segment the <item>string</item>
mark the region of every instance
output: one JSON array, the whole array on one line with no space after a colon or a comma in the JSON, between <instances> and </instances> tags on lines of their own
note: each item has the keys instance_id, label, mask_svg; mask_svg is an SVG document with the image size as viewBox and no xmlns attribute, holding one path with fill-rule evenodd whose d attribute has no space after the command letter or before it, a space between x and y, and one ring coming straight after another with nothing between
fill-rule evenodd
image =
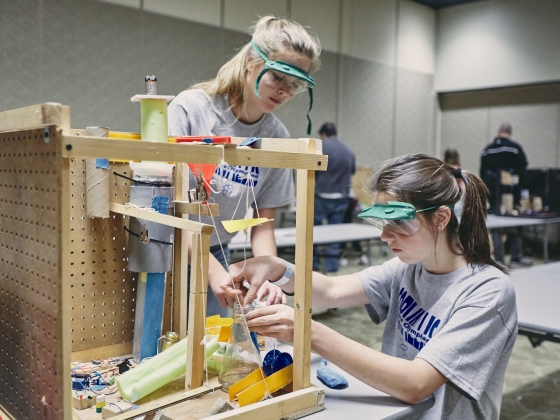
<instances>
[{"instance_id":1,"label":"string","mask_svg":"<svg viewBox=\"0 0 560 420\"><path fill-rule=\"evenodd\" d=\"M218 239L218 243L225 262L227 260L224 249L219 234L211 208L208 205L208 211ZM252 192L257 217L260 217L256 200L256 196L254 190L254 178L248 173L244 176L247 181L246 185L248 185ZM243 248L243 265L241 269L235 276L240 274L245 270L247 259L247 245L248 237L247 230L245 230L245 240ZM225 147L221 145L222 149L222 159L218 167L229 166L224 159ZM209 385L209 378L206 358L204 359L206 374L206 385L214 391L213 387ZM245 192L246 204L246 215L249 211L249 191L247 188ZM218 182L212 179L209 184L205 179L204 181L213 192L220 194L221 190L215 191L210 185ZM263 377L265 376L260 355L258 353L259 368ZM236 213L243 196L242 192L232 217L232 221ZM265 381L266 392L264 399L270 398L271 394ZM242 307L239 294L235 294L235 298L239 306ZM243 317L243 321L246 331L250 331L245 317ZM178 166L183 179L187 179L184 174L181 165ZM199 203L199 221L201 224L201 203ZM232 287L235 288L232 274L228 271L232 283ZM200 251L200 255L202 255L202 241L199 241ZM203 308L203 313L206 314L206 301ZM202 286L205 284L201 276ZM260 353L260 351L257 347L255 350ZM202 268L202 258L200 262ZM206 342L206 338L202 341ZM212 199L214 203L216 201Z\"/></svg>"}]
</instances>

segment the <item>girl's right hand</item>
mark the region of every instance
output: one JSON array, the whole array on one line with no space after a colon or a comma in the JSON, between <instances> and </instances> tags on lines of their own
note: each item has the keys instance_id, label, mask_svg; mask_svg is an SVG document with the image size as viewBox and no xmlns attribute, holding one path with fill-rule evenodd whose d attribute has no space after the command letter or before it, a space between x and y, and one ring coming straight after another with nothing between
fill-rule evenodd
<instances>
[{"instance_id":1,"label":"girl's right hand","mask_svg":"<svg viewBox=\"0 0 560 420\"><path fill-rule=\"evenodd\" d=\"M220 287L230 296L240 295L243 299L243 304L246 305L250 304L254 301L261 286L269 279L272 283L282 277L286 269L285 261L277 257L271 256L260 256L236 263L229 266L229 271L232 277L223 281ZM250 284L249 288L243 285L244 280Z\"/></svg>"}]
</instances>

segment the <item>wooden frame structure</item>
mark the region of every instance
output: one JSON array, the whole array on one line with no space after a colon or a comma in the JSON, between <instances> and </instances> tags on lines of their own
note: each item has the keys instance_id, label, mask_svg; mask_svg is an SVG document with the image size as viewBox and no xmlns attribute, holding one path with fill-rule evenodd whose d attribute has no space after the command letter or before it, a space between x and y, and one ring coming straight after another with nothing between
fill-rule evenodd
<instances>
[{"instance_id":1,"label":"wooden frame structure","mask_svg":"<svg viewBox=\"0 0 560 420\"><path fill-rule=\"evenodd\" d=\"M203 293L208 266L209 240L213 227L188 220L125 207L131 183L115 178L111 187L111 218L99 220L84 218L85 201L82 163L89 158L108 158L122 161L143 160L184 163L218 163L224 158L230 165L257 166L297 169L297 211L296 263L294 357L294 392L216 416L211 418L297 418L299 413L308 414L323 408L323 391L310 384L310 350L313 205L315 170L327 170L327 157L322 154L321 141L313 139L262 139L260 149L228 148L224 150L204 145L138 142L132 148L130 140L140 136L129 133L110 133L111 139L85 136L83 130L70 129L70 109L59 104L46 103L0 114L0 308L0 410L16 418L71 419L70 361L78 359L104 358L130 353L133 316L130 310L134 297L136 279L123 268L127 253L122 231L127 215L170 225L181 231L176 233L174 285L174 328L183 338L186 334L186 253L181 250L188 231L193 233L192 273L187 370L184 392L152 402L116 419L132 418L208 392L209 388L203 386L203 347L199 345L204 335ZM176 176L176 198L179 202L186 196L181 176ZM127 164L115 164L118 171L126 171Z\"/></svg>"}]
</instances>

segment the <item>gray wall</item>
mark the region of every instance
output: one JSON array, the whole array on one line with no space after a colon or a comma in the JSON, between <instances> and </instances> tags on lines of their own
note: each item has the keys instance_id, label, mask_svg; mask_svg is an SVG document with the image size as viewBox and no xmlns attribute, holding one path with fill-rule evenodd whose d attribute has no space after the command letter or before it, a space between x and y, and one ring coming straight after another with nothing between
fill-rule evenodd
<instances>
[{"instance_id":1,"label":"gray wall","mask_svg":"<svg viewBox=\"0 0 560 420\"><path fill-rule=\"evenodd\" d=\"M140 108L129 101L132 96L144 92L144 75L155 74L158 78L158 93L174 95L195 82L212 78L222 63L250 38L242 32L213 25L176 18L136 8L89 0L0 0L0 74L3 80L0 97L0 112L43 102L58 102L71 107L72 128L82 128L92 125L108 126L113 131L140 132ZM430 153L434 150L433 130L434 126L432 92L433 74L395 67L391 62L327 51L322 56L323 67L315 76L319 86L314 90L315 103L311 114L314 125L314 136L321 123L328 120L339 122L341 136L355 149L359 166L371 166L396 154L420 151ZM309 103L307 94L303 94L276 112L294 137L304 137L307 124L305 116ZM397 20L399 6L406 11L420 11L429 29L432 15L426 8L409 2L377 2L370 3L370 7L383 7ZM386 41L398 45L398 35L387 29L384 36L397 37ZM415 16L407 12L400 29ZM367 44L366 40L353 33L356 42ZM407 50L402 46L401 62Z\"/></svg>"}]
</instances>

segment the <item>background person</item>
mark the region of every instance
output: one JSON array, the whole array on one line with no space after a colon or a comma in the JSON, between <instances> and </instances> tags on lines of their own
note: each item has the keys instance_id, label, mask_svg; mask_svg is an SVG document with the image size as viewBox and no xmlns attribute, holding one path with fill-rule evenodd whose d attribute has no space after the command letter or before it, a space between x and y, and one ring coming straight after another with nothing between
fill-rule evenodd
<instances>
[{"instance_id":1,"label":"background person","mask_svg":"<svg viewBox=\"0 0 560 420\"><path fill-rule=\"evenodd\" d=\"M328 155L328 167L326 171L317 171L315 175L316 182L315 187L314 210L314 225L322 225L325 221L329 224L340 224L344 222L344 218L349 205L349 196L351 185L351 177L355 172L355 156L352 150L337 137L337 129L334 123L328 122L323 124L319 130L319 134L322 140L323 154ZM325 263L327 272L335 272L339 269L340 243L326 245L325 250ZM319 255L321 247L314 247L314 257L313 266L315 270L319 269Z\"/></svg>"},{"instance_id":2,"label":"background person","mask_svg":"<svg viewBox=\"0 0 560 420\"><path fill-rule=\"evenodd\" d=\"M318 40L312 36L298 23L288 19L265 16L256 23L251 41L220 69L215 79L197 84L182 92L169 104L169 134L175 136L220 136L278 138L289 138L290 134L284 124L271 113L299 93L307 91L313 79L308 75L320 68L320 46ZM218 168L212 178L221 188L220 192L211 194L211 199L220 204L220 215L214 218L217 232L212 235L208 279L210 290L207 300L207 315L220 314L225 317L234 300L219 287L222 278L230 276L226 270L229 259L229 250L227 245L235 234L227 233L220 222L232 218L241 195L247 193L247 173L253 178L256 201L259 217L274 218L276 208L292 203L294 199L293 175L291 170L268 168L227 166ZM277 255L272 222L251 228L251 244L254 255ZM268 303L285 301L285 297L278 287L269 285L259 292L259 299L268 294ZM279 60L287 64L286 71L300 75L293 77L285 73L271 69L266 72L264 56L269 65L277 66ZM194 176L190 173L190 185L197 185ZM202 217L202 223L214 224L211 219ZM239 218L245 217L243 210L235 215ZM224 254L220 247L220 240L224 249Z\"/></svg>"},{"instance_id":3,"label":"background person","mask_svg":"<svg viewBox=\"0 0 560 420\"><path fill-rule=\"evenodd\" d=\"M424 155L407 155L384 162L372 181L375 204L361 214L382 229L381 237L397 256L381 265L368 268L358 273L332 277L315 272L312 278L313 308L345 307L366 304L376 324L386 320L381 353L366 347L315 321L311 325L311 349L358 379L379 390L411 404L417 403L431 394L435 394L435 406L417 417L421 419L499 419L505 370L517 335L517 314L514 288L502 268L491 258L489 240L485 226L487 190L480 178L470 172L454 168L433 157ZM295 267L277 257L258 257L229 267L238 288L233 289L231 283L221 285L230 293L244 296L244 303L252 302L261 284L268 279L273 282L284 277L292 269L292 273L282 287L288 294L294 291ZM248 325L253 331L285 341L293 341L293 309L285 305L271 305L248 313ZM460 224L450 208L462 197L458 179L465 182L465 207ZM247 291L242 284L245 279L252 285Z\"/></svg>"},{"instance_id":4,"label":"background person","mask_svg":"<svg viewBox=\"0 0 560 420\"><path fill-rule=\"evenodd\" d=\"M480 175L490 191L490 213L500 215L501 200L502 194L507 193L513 194L515 208L520 206L520 192L525 180L525 174L528 162L522 146L511 139L512 127L510 123L502 123L499 128L497 137L484 149L481 155ZM522 231L521 227L506 229L492 229L492 239L494 247L494 256L497 261L504 262L503 235L506 234L510 236L511 246L510 250L511 254L510 262L519 263L523 265L531 265L533 261L523 256ZM502 171L518 176L519 180L517 185L510 186L502 185L501 176Z\"/></svg>"},{"instance_id":5,"label":"background person","mask_svg":"<svg viewBox=\"0 0 560 420\"><path fill-rule=\"evenodd\" d=\"M454 148L447 148L444 152L444 162L449 165L455 168L461 168L462 166L460 162L460 156L458 150ZM455 205L454 210L455 215L460 219L462 212L464 204L464 195ZM464 191L464 187L461 181L458 181Z\"/></svg>"}]
</instances>

